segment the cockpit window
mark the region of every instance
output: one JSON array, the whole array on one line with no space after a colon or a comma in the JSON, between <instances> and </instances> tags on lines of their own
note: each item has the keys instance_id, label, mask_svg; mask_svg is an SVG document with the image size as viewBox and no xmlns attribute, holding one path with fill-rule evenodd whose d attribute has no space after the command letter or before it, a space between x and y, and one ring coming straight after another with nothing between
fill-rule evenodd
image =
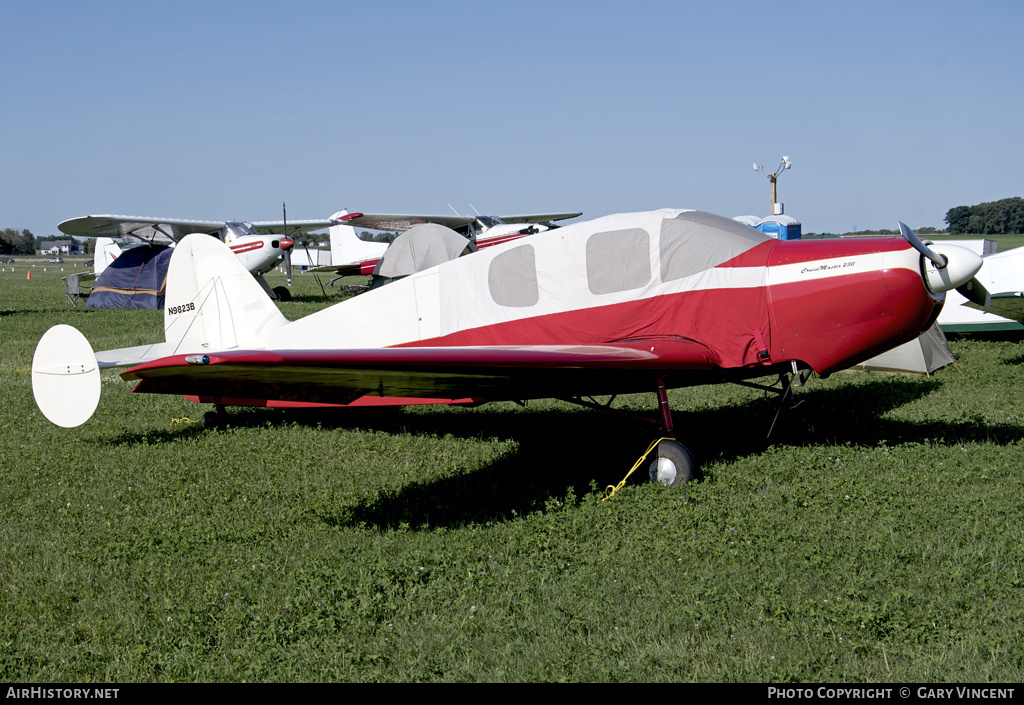
<instances>
[{"instance_id":1,"label":"cockpit window","mask_svg":"<svg viewBox=\"0 0 1024 705\"><path fill-rule=\"evenodd\" d=\"M501 306L518 307L526 307L536 305L539 299L535 254L533 245L523 245L498 255L491 261L488 274L489 291L494 301Z\"/></svg>"},{"instance_id":2,"label":"cockpit window","mask_svg":"<svg viewBox=\"0 0 1024 705\"><path fill-rule=\"evenodd\" d=\"M651 279L650 248L650 236L645 230L638 228L596 233L589 238L586 245L586 255L588 286L592 294L605 294L636 289L648 284Z\"/></svg>"},{"instance_id":3,"label":"cockpit window","mask_svg":"<svg viewBox=\"0 0 1024 705\"><path fill-rule=\"evenodd\" d=\"M225 224L229 235L236 237L254 235L258 235L258 233L254 226L251 223L229 222Z\"/></svg>"},{"instance_id":4,"label":"cockpit window","mask_svg":"<svg viewBox=\"0 0 1024 705\"><path fill-rule=\"evenodd\" d=\"M503 224L503 221L499 218L492 216L478 216L477 219L479 226L482 226L480 230L485 230L498 225Z\"/></svg>"}]
</instances>

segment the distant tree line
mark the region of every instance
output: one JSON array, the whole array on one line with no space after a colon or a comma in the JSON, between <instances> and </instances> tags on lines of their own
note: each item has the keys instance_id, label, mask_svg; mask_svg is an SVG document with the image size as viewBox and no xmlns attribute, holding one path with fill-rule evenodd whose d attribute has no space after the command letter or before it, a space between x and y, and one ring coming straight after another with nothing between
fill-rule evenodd
<instances>
[{"instance_id":1,"label":"distant tree line","mask_svg":"<svg viewBox=\"0 0 1024 705\"><path fill-rule=\"evenodd\" d=\"M949 232L953 234L993 234L1024 233L1024 198L1013 197L991 202L987 202L972 206L958 206L950 209L945 216L945 220L949 227Z\"/></svg>"},{"instance_id":2,"label":"distant tree line","mask_svg":"<svg viewBox=\"0 0 1024 705\"><path fill-rule=\"evenodd\" d=\"M29 229L18 230L11 228L0 230L0 255L34 255L44 248L44 243L72 239L67 236L34 236ZM86 254L92 251L92 240L75 240L79 253Z\"/></svg>"},{"instance_id":3,"label":"distant tree line","mask_svg":"<svg viewBox=\"0 0 1024 705\"><path fill-rule=\"evenodd\" d=\"M35 242L36 239L28 229L24 229L19 232L15 229L7 228L0 231L0 254L7 255L17 254L18 255L34 255L36 251Z\"/></svg>"},{"instance_id":4,"label":"distant tree line","mask_svg":"<svg viewBox=\"0 0 1024 705\"><path fill-rule=\"evenodd\" d=\"M397 232L365 230L357 233L358 238L365 241L385 243L390 243L400 234Z\"/></svg>"}]
</instances>

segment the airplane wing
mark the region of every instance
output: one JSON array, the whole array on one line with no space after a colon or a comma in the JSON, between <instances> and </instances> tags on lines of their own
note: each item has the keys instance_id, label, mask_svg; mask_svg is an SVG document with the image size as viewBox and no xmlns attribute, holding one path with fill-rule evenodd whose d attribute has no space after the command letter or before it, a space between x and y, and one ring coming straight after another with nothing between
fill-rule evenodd
<instances>
[{"instance_id":1,"label":"airplane wing","mask_svg":"<svg viewBox=\"0 0 1024 705\"><path fill-rule=\"evenodd\" d=\"M1009 319L1024 323L1024 292L1012 292L990 293L986 292L982 301L968 301L964 305L971 308L993 314Z\"/></svg>"},{"instance_id":2,"label":"airplane wing","mask_svg":"<svg viewBox=\"0 0 1024 705\"><path fill-rule=\"evenodd\" d=\"M427 223L439 224L452 229L463 227L475 221L476 216L404 214L362 214L346 216L343 221L348 225L388 231L401 230L406 230L416 225Z\"/></svg>"},{"instance_id":3,"label":"airplane wing","mask_svg":"<svg viewBox=\"0 0 1024 705\"><path fill-rule=\"evenodd\" d=\"M338 224L337 220L298 220L294 221L290 220L286 223L283 221L263 221L250 223L256 230L260 234L285 234L291 236L325 228Z\"/></svg>"},{"instance_id":4,"label":"airplane wing","mask_svg":"<svg viewBox=\"0 0 1024 705\"><path fill-rule=\"evenodd\" d=\"M406 230L416 225L427 223L439 224L454 230L474 222L477 216L406 214L372 214L362 213L344 218L345 224L387 231ZM543 223L572 218L580 216L583 212L572 212L570 213L524 214L504 216L497 216L505 223L511 224L530 223Z\"/></svg>"},{"instance_id":5,"label":"airplane wing","mask_svg":"<svg viewBox=\"0 0 1024 705\"><path fill-rule=\"evenodd\" d=\"M1024 277L1021 273L1024 266L1024 247L985 256L981 270L968 282L956 290L968 300L966 306L1020 322L1024 322Z\"/></svg>"},{"instance_id":6,"label":"airplane wing","mask_svg":"<svg viewBox=\"0 0 1024 705\"><path fill-rule=\"evenodd\" d=\"M211 234L224 228L226 224L222 221L208 221L114 215L89 215L63 221L57 226L63 233L74 236L85 237L135 238L151 243L163 243L176 242L189 234L198 233Z\"/></svg>"},{"instance_id":7,"label":"airplane wing","mask_svg":"<svg viewBox=\"0 0 1024 705\"><path fill-rule=\"evenodd\" d=\"M187 235L195 233L214 234L226 227L227 222L115 215L91 215L62 221L58 226L61 231L70 235L84 237L136 238L151 243L162 243L177 242ZM327 219L318 220L274 221L263 221L250 223L259 234L286 234L293 235L329 227L338 221Z\"/></svg>"},{"instance_id":8,"label":"airplane wing","mask_svg":"<svg viewBox=\"0 0 1024 705\"><path fill-rule=\"evenodd\" d=\"M530 214L522 215L505 215L497 216L505 223L511 224L530 223L545 223L573 218L580 216L583 212L573 212L569 213Z\"/></svg>"},{"instance_id":9,"label":"airplane wing","mask_svg":"<svg viewBox=\"0 0 1024 705\"><path fill-rule=\"evenodd\" d=\"M224 398L307 403L350 404L363 397L409 399L468 399L486 401L624 393L630 390L649 391L661 376L669 375L674 386L710 382L717 366L714 352L698 342L685 339L658 339L601 345L567 346L407 347L343 350L230 351L205 355L175 355L145 363L121 373L124 379L141 381L134 391Z\"/></svg>"}]
</instances>

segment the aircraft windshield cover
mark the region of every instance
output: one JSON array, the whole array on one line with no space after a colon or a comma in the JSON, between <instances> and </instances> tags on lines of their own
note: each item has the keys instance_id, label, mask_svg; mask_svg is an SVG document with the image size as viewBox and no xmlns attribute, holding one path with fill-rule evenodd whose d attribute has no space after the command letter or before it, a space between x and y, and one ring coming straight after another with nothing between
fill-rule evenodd
<instances>
[{"instance_id":1,"label":"aircraft windshield cover","mask_svg":"<svg viewBox=\"0 0 1024 705\"><path fill-rule=\"evenodd\" d=\"M116 308L163 309L168 266L173 248L161 246L142 246L127 250L109 265L96 280L95 284L86 302L87 308Z\"/></svg>"},{"instance_id":2,"label":"aircraft windshield cover","mask_svg":"<svg viewBox=\"0 0 1024 705\"><path fill-rule=\"evenodd\" d=\"M764 248L772 248L779 242L732 219L697 211L662 210L648 213L614 215L560 229L558 238L534 237L483 250L472 257L440 266L440 339L445 344L503 345L528 341L533 344L596 344L662 335L665 331L703 331L701 342L715 348L722 366L758 365L760 352L771 344ZM688 304L682 307L672 293L684 292ZM459 266L474 259L476 266Z\"/></svg>"},{"instance_id":3,"label":"aircraft windshield cover","mask_svg":"<svg viewBox=\"0 0 1024 705\"><path fill-rule=\"evenodd\" d=\"M373 276L393 279L410 275L452 260L477 249L468 239L448 228L437 224L428 223L415 226L399 235L386 250L374 271Z\"/></svg>"}]
</instances>

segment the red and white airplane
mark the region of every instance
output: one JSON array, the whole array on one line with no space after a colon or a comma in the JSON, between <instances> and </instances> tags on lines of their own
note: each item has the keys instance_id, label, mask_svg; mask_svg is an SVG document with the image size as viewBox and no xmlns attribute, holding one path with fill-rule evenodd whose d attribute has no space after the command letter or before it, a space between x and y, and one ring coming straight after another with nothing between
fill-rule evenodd
<instances>
[{"instance_id":1,"label":"red and white airplane","mask_svg":"<svg viewBox=\"0 0 1024 705\"><path fill-rule=\"evenodd\" d=\"M294 245L293 237L298 234L328 227L337 223L332 219L323 220L243 222L190 220L116 215L91 215L62 221L58 226L61 231L72 236L104 238L132 238L151 244L177 243L187 235L198 233L214 236L225 243L271 298L288 301L291 294L286 287L271 288L262 277L284 259L289 285L291 281L290 253Z\"/></svg>"},{"instance_id":2,"label":"red and white airplane","mask_svg":"<svg viewBox=\"0 0 1024 705\"><path fill-rule=\"evenodd\" d=\"M777 391L785 398L794 379L840 370L915 338L933 323L949 290L971 279L981 266L980 256L957 246L927 246L901 223L902 238L778 241L731 219L699 211L667 210L613 215L560 228L548 237L514 241L427 269L293 322L287 321L228 250L214 238L186 237L177 247L169 267L163 343L94 354L86 338L69 326L54 326L39 341L31 369L36 403L49 420L63 426L79 426L94 413L100 394L100 366L130 366L121 377L139 382L134 391L183 395L194 401L224 406L362 406L471 403L553 397L581 401L586 396L652 391L657 394L663 436L674 436L666 389L775 376L784 384ZM649 468L650 478L671 485L686 481L693 473L693 458L679 442L663 439Z\"/></svg>"},{"instance_id":3,"label":"red and white airplane","mask_svg":"<svg viewBox=\"0 0 1024 705\"><path fill-rule=\"evenodd\" d=\"M485 216L401 214L376 214L352 213L342 210L330 217L338 223L330 227L331 265L318 267L313 271L332 271L340 275L371 275L389 243L371 242L360 239L355 231L357 227L388 231L403 231L424 223L434 223L451 229L465 236L479 248L490 247L551 229L555 222L581 216L582 212Z\"/></svg>"}]
</instances>

